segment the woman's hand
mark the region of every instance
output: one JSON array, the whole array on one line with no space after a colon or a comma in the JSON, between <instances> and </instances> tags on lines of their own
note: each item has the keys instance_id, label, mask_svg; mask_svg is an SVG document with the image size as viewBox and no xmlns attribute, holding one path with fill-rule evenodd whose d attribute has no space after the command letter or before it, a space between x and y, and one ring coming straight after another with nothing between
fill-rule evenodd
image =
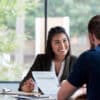
<instances>
[{"instance_id":1,"label":"woman's hand","mask_svg":"<svg viewBox=\"0 0 100 100\"><path fill-rule=\"evenodd\" d=\"M34 90L35 84L31 78L27 80L26 80L23 84L21 88L22 91L27 92L32 92Z\"/></svg>"}]
</instances>

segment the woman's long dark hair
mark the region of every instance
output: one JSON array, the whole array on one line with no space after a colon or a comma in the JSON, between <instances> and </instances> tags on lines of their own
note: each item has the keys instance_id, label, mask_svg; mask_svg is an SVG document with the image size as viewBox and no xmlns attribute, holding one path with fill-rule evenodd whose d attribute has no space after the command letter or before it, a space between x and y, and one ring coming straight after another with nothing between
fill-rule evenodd
<instances>
[{"instance_id":1,"label":"woman's long dark hair","mask_svg":"<svg viewBox=\"0 0 100 100\"><path fill-rule=\"evenodd\" d=\"M58 34L65 34L68 40L69 45L69 49L67 54L66 55L66 56L70 55L71 50L69 37L64 28L60 26L55 26L57 27L53 27L49 30L48 35L47 44L46 49L46 53L50 60L51 58L51 60L54 59L54 55L55 57L53 50L52 49L51 42L53 37Z\"/></svg>"}]
</instances>

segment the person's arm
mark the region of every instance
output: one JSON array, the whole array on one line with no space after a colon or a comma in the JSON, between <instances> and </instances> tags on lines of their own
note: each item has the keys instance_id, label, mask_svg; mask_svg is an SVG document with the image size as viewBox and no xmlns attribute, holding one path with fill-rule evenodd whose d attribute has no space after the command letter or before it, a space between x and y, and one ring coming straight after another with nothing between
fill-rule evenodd
<instances>
[{"instance_id":1,"label":"person's arm","mask_svg":"<svg viewBox=\"0 0 100 100\"><path fill-rule=\"evenodd\" d=\"M32 87L33 86L32 82L29 80L33 80L34 82L34 79L32 75L32 71L35 70L36 70L38 58L38 56L37 56L32 66L29 70L27 74L20 83L19 86L18 90L21 91L27 92L26 91L26 90L32 92L31 90L33 89L31 88L32 89L28 88L30 83L32 86L29 87Z\"/></svg>"},{"instance_id":2,"label":"person's arm","mask_svg":"<svg viewBox=\"0 0 100 100\"><path fill-rule=\"evenodd\" d=\"M28 92L32 92L34 88L35 84L34 85L34 80L32 76L32 70L30 69L28 73L23 79L20 83L19 86L18 90L21 91Z\"/></svg>"},{"instance_id":3,"label":"person's arm","mask_svg":"<svg viewBox=\"0 0 100 100\"><path fill-rule=\"evenodd\" d=\"M23 84L21 88L22 91L27 92L32 92L34 90L35 84L31 78L27 80L26 80Z\"/></svg>"},{"instance_id":4,"label":"person's arm","mask_svg":"<svg viewBox=\"0 0 100 100\"><path fill-rule=\"evenodd\" d=\"M65 80L61 83L61 87L60 85L57 96L57 100L68 100L68 99L73 93L77 88L71 84L66 80Z\"/></svg>"},{"instance_id":5,"label":"person's arm","mask_svg":"<svg viewBox=\"0 0 100 100\"><path fill-rule=\"evenodd\" d=\"M43 61L45 61L45 59L43 57L44 57L44 55L42 56L42 55L37 55L34 62L33 63L32 67L30 68L30 70L28 71L27 75L24 77L24 79L21 81L21 83L20 82L19 89L18 89L19 91L24 91L24 92L32 92L34 90L34 87L35 85L34 85L34 82L35 82L34 77L32 76L32 71L41 71L43 69L42 66L45 66L43 65L44 64ZM33 80L31 81L31 80ZM43 63L43 64L42 64ZM33 82L32 82L33 81Z\"/></svg>"}]
</instances>

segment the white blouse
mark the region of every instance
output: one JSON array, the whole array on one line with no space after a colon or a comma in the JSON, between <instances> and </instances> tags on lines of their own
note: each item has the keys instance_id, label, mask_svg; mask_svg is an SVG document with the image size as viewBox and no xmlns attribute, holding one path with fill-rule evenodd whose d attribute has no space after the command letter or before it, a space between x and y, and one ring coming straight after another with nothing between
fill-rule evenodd
<instances>
[{"instance_id":1,"label":"white blouse","mask_svg":"<svg viewBox=\"0 0 100 100\"><path fill-rule=\"evenodd\" d=\"M63 73L65 62L64 60L61 65L61 66L58 76L56 75L58 79L59 83L61 78L61 77ZM55 64L53 60L51 66L51 71L52 71L56 74L55 66Z\"/></svg>"}]
</instances>

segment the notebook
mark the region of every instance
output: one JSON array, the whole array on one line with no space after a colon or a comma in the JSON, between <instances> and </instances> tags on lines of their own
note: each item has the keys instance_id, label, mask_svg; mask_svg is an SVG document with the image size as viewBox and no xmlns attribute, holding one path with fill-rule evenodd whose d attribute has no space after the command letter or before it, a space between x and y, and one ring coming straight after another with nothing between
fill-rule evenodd
<instances>
[{"instance_id":1,"label":"notebook","mask_svg":"<svg viewBox=\"0 0 100 100\"><path fill-rule=\"evenodd\" d=\"M58 90L58 87L59 83L57 78L54 72L48 71L33 71L32 74L34 78L37 85L45 95L56 95Z\"/></svg>"}]
</instances>

